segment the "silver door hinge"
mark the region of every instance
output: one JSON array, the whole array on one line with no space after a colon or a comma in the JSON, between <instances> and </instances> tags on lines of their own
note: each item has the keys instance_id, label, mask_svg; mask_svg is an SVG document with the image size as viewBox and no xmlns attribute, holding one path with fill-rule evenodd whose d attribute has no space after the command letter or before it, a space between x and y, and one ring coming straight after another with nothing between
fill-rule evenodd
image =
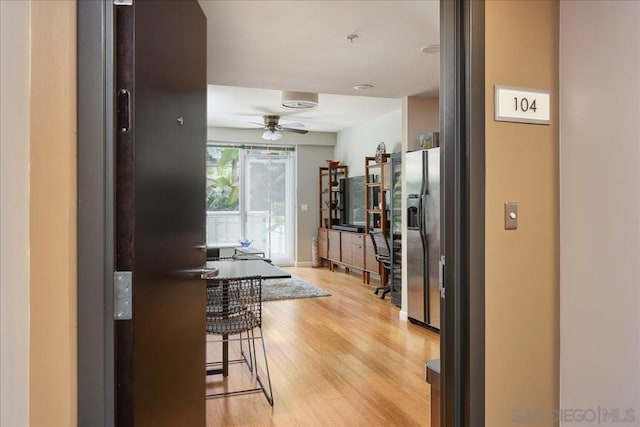
<instances>
[{"instance_id":1,"label":"silver door hinge","mask_svg":"<svg viewBox=\"0 0 640 427\"><path fill-rule=\"evenodd\" d=\"M440 258L439 263L439 287L441 298L445 298L445 284L444 286L445 280L445 257L443 254Z\"/></svg>"},{"instance_id":2,"label":"silver door hinge","mask_svg":"<svg viewBox=\"0 0 640 427\"><path fill-rule=\"evenodd\" d=\"M128 271L114 271L114 319L119 320L132 320L132 272Z\"/></svg>"},{"instance_id":3,"label":"silver door hinge","mask_svg":"<svg viewBox=\"0 0 640 427\"><path fill-rule=\"evenodd\" d=\"M133 4L133 0L113 0L113 4L116 6L132 6Z\"/></svg>"}]
</instances>

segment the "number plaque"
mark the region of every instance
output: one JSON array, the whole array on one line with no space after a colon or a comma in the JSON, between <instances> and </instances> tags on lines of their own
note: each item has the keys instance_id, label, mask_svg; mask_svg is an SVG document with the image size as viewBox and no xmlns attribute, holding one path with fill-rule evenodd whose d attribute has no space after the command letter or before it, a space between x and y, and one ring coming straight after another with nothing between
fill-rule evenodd
<instances>
[{"instance_id":1,"label":"number plaque","mask_svg":"<svg viewBox=\"0 0 640 427\"><path fill-rule=\"evenodd\" d=\"M541 90L520 88L497 85L495 87L495 121L503 121L534 124L550 125L550 92Z\"/></svg>"}]
</instances>

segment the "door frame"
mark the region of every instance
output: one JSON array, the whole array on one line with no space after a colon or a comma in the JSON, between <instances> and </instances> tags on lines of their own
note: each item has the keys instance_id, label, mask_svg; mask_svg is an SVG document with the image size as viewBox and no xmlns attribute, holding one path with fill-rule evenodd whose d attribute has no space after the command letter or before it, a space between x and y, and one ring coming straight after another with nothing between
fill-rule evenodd
<instances>
[{"instance_id":1,"label":"door frame","mask_svg":"<svg viewBox=\"0 0 640 427\"><path fill-rule=\"evenodd\" d=\"M470 0L440 0L441 47L441 128L446 170L444 189L453 196L444 199L444 218L454 218L444 225L446 266L445 281L447 296L443 305L442 350L442 426L484 426L484 388L484 313L484 170L484 98L484 3ZM111 0L78 3L77 17L78 33L78 207L77 211L78 251L77 283L78 323L78 424L100 427L114 425L114 340L113 317L114 221L112 209L114 205L113 124L113 5Z\"/></svg>"},{"instance_id":2,"label":"door frame","mask_svg":"<svg viewBox=\"0 0 640 427\"><path fill-rule=\"evenodd\" d=\"M78 326L77 339L78 425L113 426L115 421L113 285L114 257L114 163L114 121L113 88L114 68L113 5L111 0L99 1L79 1L77 9L77 44L78 66L77 120L78 132L77 159L78 187L77 230L78 259L77 272L77 318Z\"/></svg>"},{"instance_id":3,"label":"door frame","mask_svg":"<svg viewBox=\"0 0 640 427\"><path fill-rule=\"evenodd\" d=\"M441 140L444 147L444 193L443 216L445 223L442 231L446 264L444 277L446 293L441 311L443 315L441 331L441 426L485 426L485 262L485 147L484 2L469 0L441 0L441 73L440 106Z\"/></svg>"}]
</instances>

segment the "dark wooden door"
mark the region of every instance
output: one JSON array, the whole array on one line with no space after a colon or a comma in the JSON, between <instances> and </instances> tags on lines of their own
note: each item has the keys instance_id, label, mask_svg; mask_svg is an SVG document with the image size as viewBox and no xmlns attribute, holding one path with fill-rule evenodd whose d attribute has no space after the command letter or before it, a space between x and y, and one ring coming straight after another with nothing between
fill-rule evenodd
<instances>
[{"instance_id":1,"label":"dark wooden door","mask_svg":"<svg viewBox=\"0 0 640 427\"><path fill-rule=\"evenodd\" d=\"M206 19L196 0L135 0L131 6L115 6L116 42L116 185L115 189L116 271L132 271L132 320L116 320L116 424L120 426L205 426L205 283L195 272L205 264L205 199L206 87Z\"/></svg>"}]
</instances>

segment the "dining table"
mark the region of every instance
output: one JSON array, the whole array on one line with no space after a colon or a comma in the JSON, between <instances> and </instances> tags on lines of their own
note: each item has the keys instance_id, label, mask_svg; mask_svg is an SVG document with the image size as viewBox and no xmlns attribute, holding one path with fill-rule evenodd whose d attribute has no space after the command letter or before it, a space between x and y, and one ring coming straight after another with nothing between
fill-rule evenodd
<instances>
[{"instance_id":1,"label":"dining table","mask_svg":"<svg viewBox=\"0 0 640 427\"><path fill-rule=\"evenodd\" d=\"M292 278L290 273L273 265L264 259L257 256L253 257L249 255L238 256L234 259L230 259L210 261L206 261L206 269L209 270L217 269L217 276L209 280L229 280L253 276L260 276L264 279L285 278Z\"/></svg>"},{"instance_id":2,"label":"dining table","mask_svg":"<svg viewBox=\"0 0 640 427\"><path fill-rule=\"evenodd\" d=\"M207 271L216 272L207 279L208 283L224 287L231 280L259 276L263 279L292 278L290 273L273 265L262 257L240 256L230 259L207 261L205 267ZM228 375L229 355L228 346L228 336L222 335L222 368L207 368L206 375L214 375L221 374L226 378Z\"/></svg>"}]
</instances>

